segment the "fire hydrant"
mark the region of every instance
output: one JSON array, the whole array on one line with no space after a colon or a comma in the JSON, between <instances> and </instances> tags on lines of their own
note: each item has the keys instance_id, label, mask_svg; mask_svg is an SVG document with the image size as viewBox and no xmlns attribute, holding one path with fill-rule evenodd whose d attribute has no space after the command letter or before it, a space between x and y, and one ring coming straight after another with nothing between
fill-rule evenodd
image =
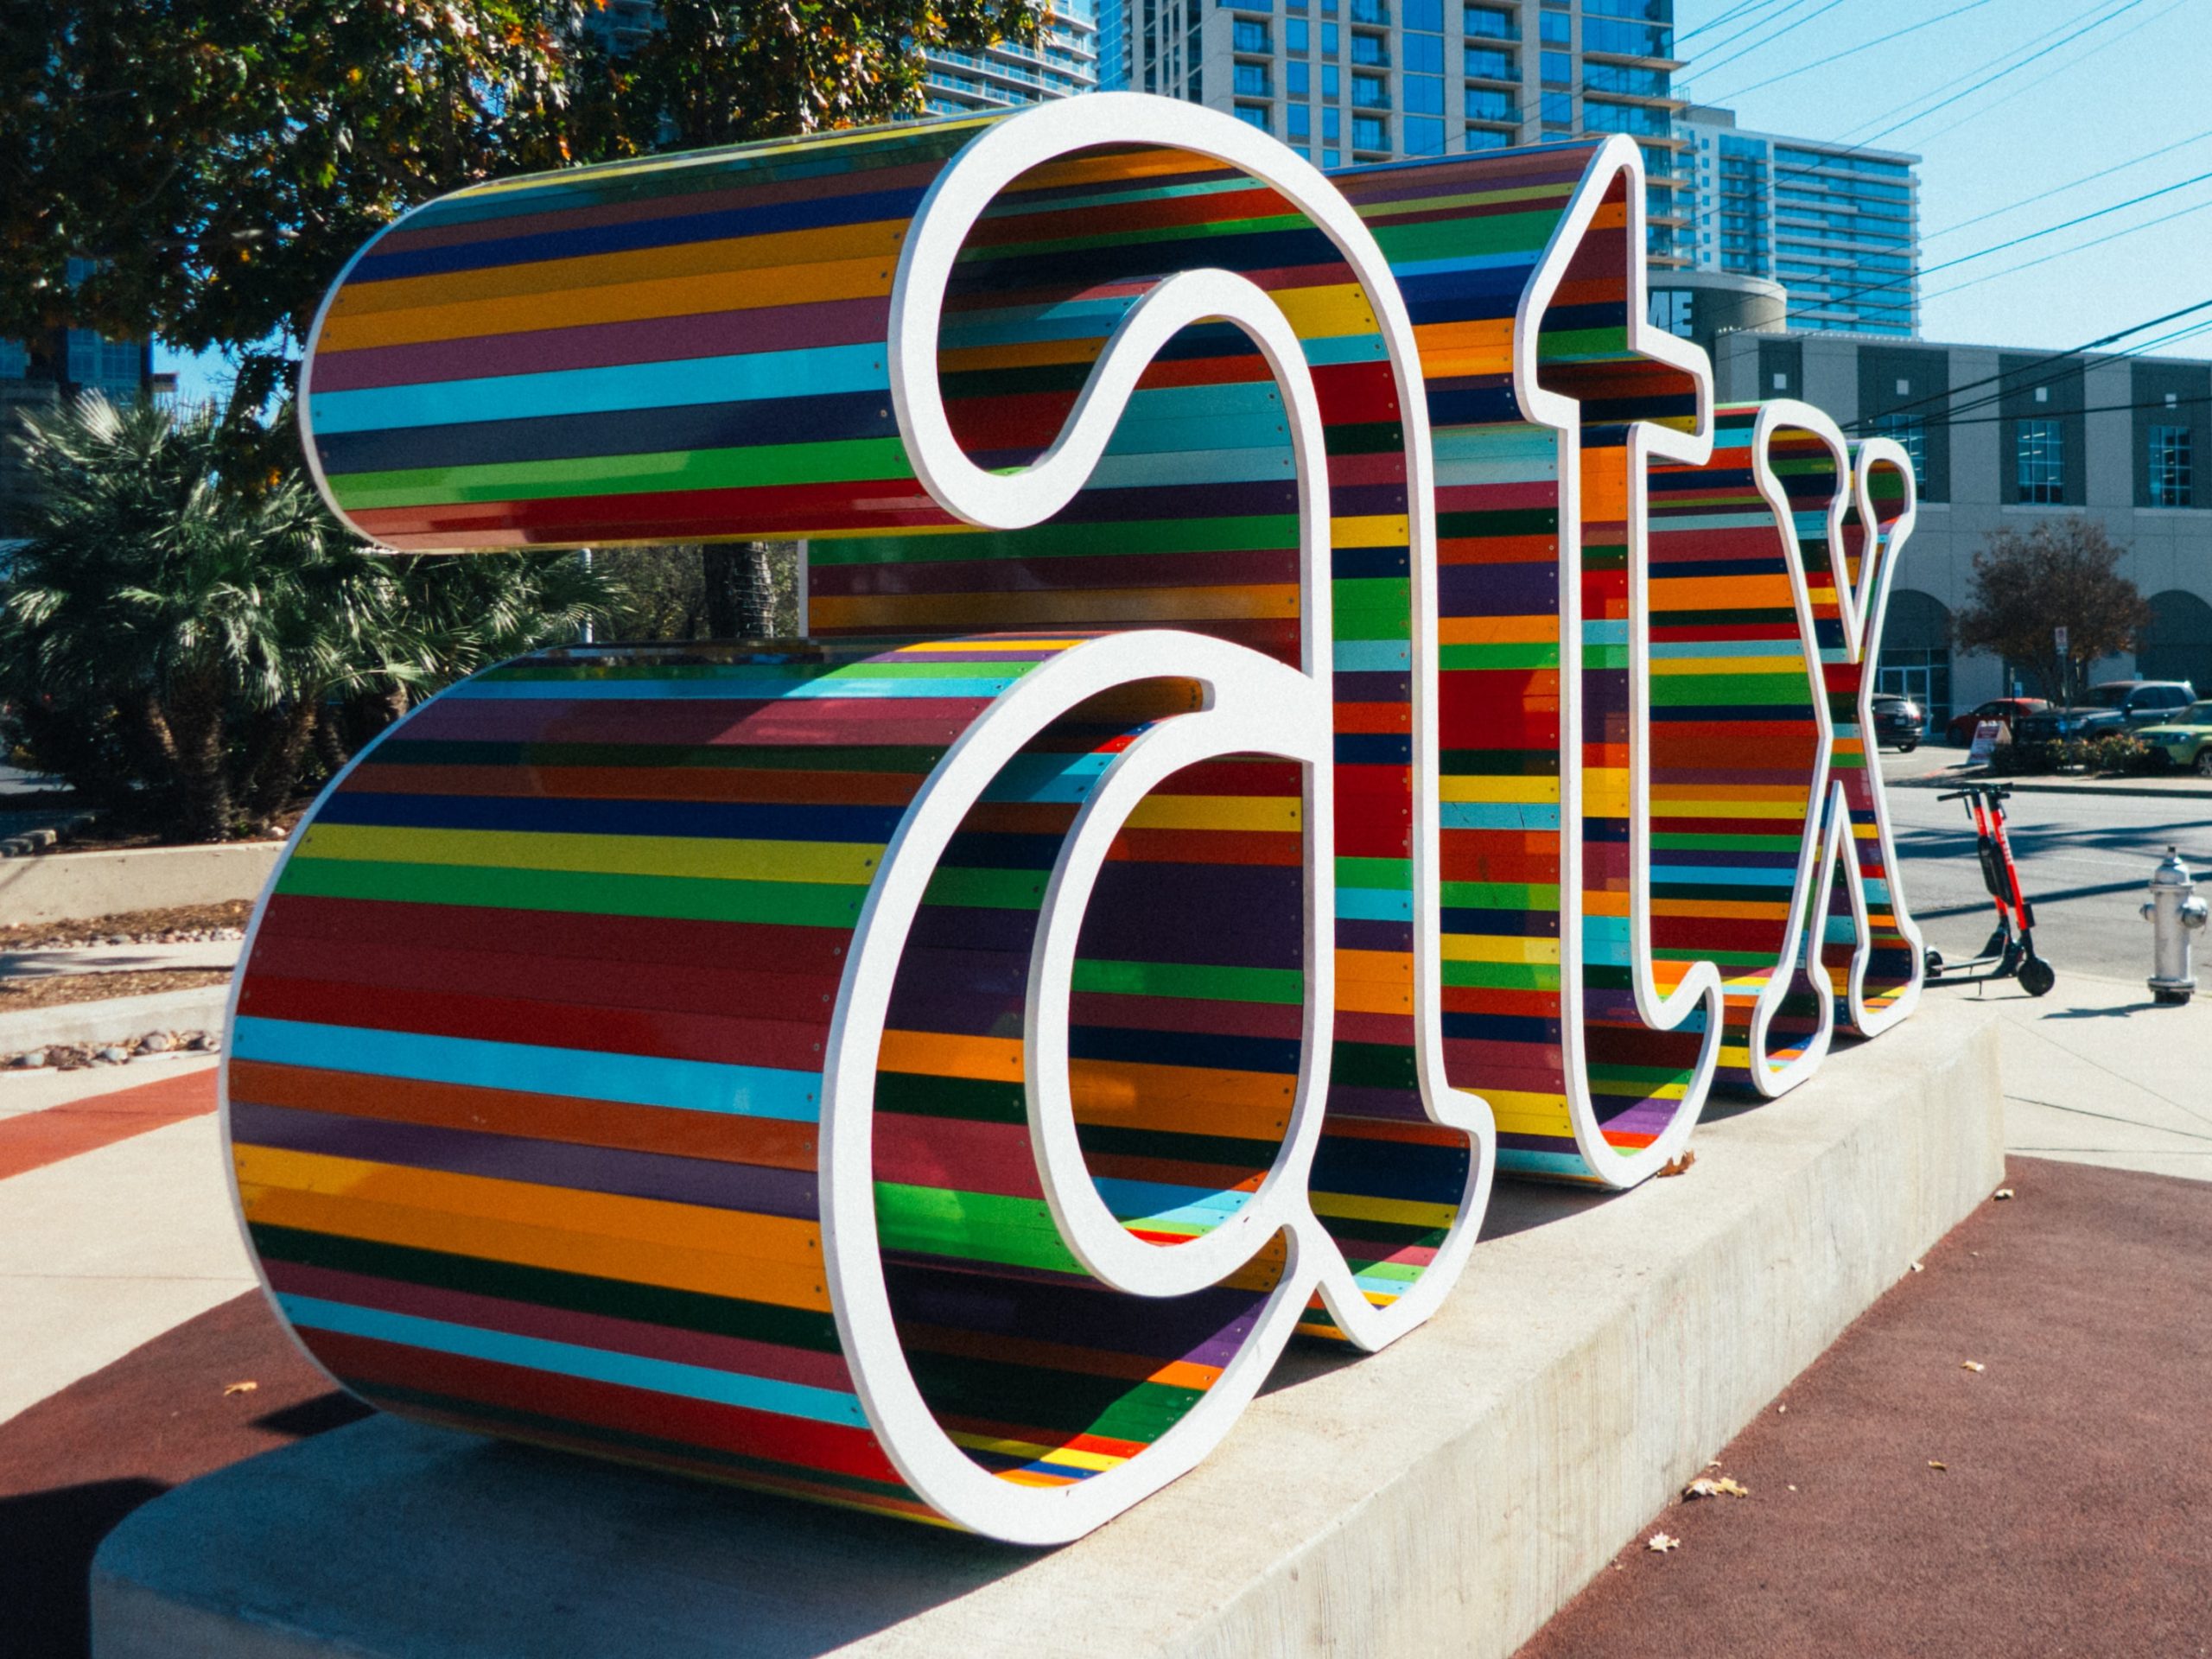
<instances>
[{"instance_id":1,"label":"fire hydrant","mask_svg":"<svg viewBox=\"0 0 2212 1659\"><path fill-rule=\"evenodd\" d=\"M2148 983L2157 1003L2186 1004L2197 987L2191 965L2191 933L2207 926L2208 902L2194 892L2191 874L2171 846L2164 861L2156 868L2149 881L2150 898L2140 906L2140 914L2154 924L2154 963Z\"/></svg>"}]
</instances>

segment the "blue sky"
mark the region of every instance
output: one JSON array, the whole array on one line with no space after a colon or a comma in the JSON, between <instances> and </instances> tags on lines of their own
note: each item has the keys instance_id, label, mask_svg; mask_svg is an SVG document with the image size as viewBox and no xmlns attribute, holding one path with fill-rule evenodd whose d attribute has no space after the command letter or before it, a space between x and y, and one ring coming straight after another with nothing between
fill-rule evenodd
<instances>
[{"instance_id":1,"label":"blue sky","mask_svg":"<svg viewBox=\"0 0 2212 1659\"><path fill-rule=\"evenodd\" d=\"M1675 83L1683 96L1736 109L1745 127L1921 153L1923 268L1976 253L2005 239L2212 172L2212 0L1677 0L1678 48L1691 65ZM1925 278L1922 332L1931 340L2059 351L2212 296L2212 177L2138 206ZM156 352L159 365L178 367L185 398L211 397L226 381L220 361ZM2157 348L2160 354L2212 357L2212 331ZM2149 160L2068 190L2083 176L2158 150ZM2090 249L2083 244L2140 225L2145 227ZM2038 50L2044 54L2009 74L2006 67ZM2171 327L2212 321L2212 311Z\"/></svg>"},{"instance_id":2,"label":"blue sky","mask_svg":"<svg viewBox=\"0 0 2212 1659\"><path fill-rule=\"evenodd\" d=\"M1736 109L1741 126L1921 154L1923 270L2011 238L2212 171L2212 0L1766 0L1719 24L1742 0L1677 0L1678 52L1691 66L1675 83L1681 96ZM2063 350L2212 296L2212 177L2149 202L1923 278L1923 335L1932 340ZM2160 354L2212 357L2212 332L2157 348ZM2071 190L2058 188L2143 154L2167 152ZM1976 92L1974 86L2037 49L2056 48ZM1756 84L1860 47L1869 48L1762 87ZM2063 251L2139 224L2149 227L2076 253ZM2052 252L2062 256L2009 275L1993 274ZM2212 321L2212 310L2169 327Z\"/></svg>"}]
</instances>

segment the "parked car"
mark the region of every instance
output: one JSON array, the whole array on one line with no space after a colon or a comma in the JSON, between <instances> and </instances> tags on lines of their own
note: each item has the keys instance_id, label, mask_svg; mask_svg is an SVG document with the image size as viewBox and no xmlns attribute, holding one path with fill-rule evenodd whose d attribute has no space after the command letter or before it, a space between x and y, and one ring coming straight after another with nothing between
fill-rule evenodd
<instances>
[{"instance_id":1,"label":"parked car","mask_svg":"<svg viewBox=\"0 0 2212 1659\"><path fill-rule=\"evenodd\" d=\"M2016 741L2039 742L2112 736L2173 716L2195 701L2194 690L2188 682L2120 681L2102 683L2091 689L2081 703L2063 709L2048 709L2022 718L2013 728Z\"/></svg>"},{"instance_id":2,"label":"parked car","mask_svg":"<svg viewBox=\"0 0 2212 1659\"><path fill-rule=\"evenodd\" d=\"M2038 698L2011 697L1991 700L1967 712L1955 715L1946 727L1946 741L1958 747L1970 747L1980 722L1993 720L2009 731L2019 718L2050 708L2049 701Z\"/></svg>"},{"instance_id":3,"label":"parked car","mask_svg":"<svg viewBox=\"0 0 2212 1659\"><path fill-rule=\"evenodd\" d=\"M2085 701L2087 704L2116 709L2129 727L2150 726L2175 718L2197 699L2193 685L2184 681L2136 681L2108 682L2092 688Z\"/></svg>"},{"instance_id":4,"label":"parked car","mask_svg":"<svg viewBox=\"0 0 2212 1659\"><path fill-rule=\"evenodd\" d=\"M2193 702L2173 720L2139 730L2136 735L2174 767L2193 770L2199 776L2212 779L2212 699Z\"/></svg>"},{"instance_id":5,"label":"parked car","mask_svg":"<svg viewBox=\"0 0 2212 1659\"><path fill-rule=\"evenodd\" d=\"M1901 753L1911 753L1921 741L1925 728L1925 715L1920 705L1899 694L1877 692L1872 697L1872 711L1877 744L1896 747Z\"/></svg>"}]
</instances>

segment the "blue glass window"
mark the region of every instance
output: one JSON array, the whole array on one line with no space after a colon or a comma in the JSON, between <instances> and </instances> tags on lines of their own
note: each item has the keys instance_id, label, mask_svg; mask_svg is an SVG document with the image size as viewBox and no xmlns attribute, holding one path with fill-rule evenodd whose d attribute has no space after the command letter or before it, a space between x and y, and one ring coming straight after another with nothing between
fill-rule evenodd
<instances>
[{"instance_id":1,"label":"blue glass window","mask_svg":"<svg viewBox=\"0 0 2212 1659\"><path fill-rule=\"evenodd\" d=\"M1402 14L1403 27L1409 30L1441 34L1444 28L1444 15L1442 0L1402 0Z\"/></svg>"},{"instance_id":2,"label":"blue glass window","mask_svg":"<svg viewBox=\"0 0 2212 1659\"><path fill-rule=\"evenodd\" d=\"M1389 125L1386 118L1360 115L1354 117L1352 146L1355 150L1386 151L1389 149Z\"/></svg>"},{"instance_id":3,"label":"blue glass window","mask_svg":"<svg viewBox=\"0 0 2212 1659\"><path fill-rule=\"evenodd\" d=\"M1434 156L1443 154L1445 146L1445 124L1440 119L1408 116L1402 124L1407 154L1410 156Z\"/></svg>"},{"instance_id":4,"label":"blue glass window","mask_svg":"<svg viewBox=\"0 0 2212 1659\"><path fill-rule=\"evenodd\" d=\"M1408 75L1403 80L1403 108L1411 114L1442 116L1444 108L1444 82L1436 77ZM1408 144L1410 149L1410 124L1408 130Z\"/></svg>"},{"instance_id":5,"label":"blue glass window","mask_svg":"<svg viewBox=\"0 0 2212 1659\"><path fill-rule=\"evenodd\" d=\"M1412 73L1440 75L1444 71L1442 40L1440 36L1408 34L1403 37L1402 44L1403 67Z\"/></svg>"},{"instance_id":6,"label":"blue glass window","mask_svg":"<svg viewBox=\"0 0 2212 1659\"><path fill-rule=\"evenodd\" d=\"M1311 94L1311 66L1305 61L1293 60L1286 64L1286 90L1292 96L1303 98Z\"/></svg>"},{"instance_id":7,"label":"blue glass window","mask_svg":"<svg viewBox=\"0 0 2212 1659\"><path fill-rule=\"evenodd\" d=\"M1470 88L1465 92L1465 112L1468 118L1509 122L1518 120L1518 114L1514 97L1510 92L1497 88Z\"/></svg>"}]
</instances>

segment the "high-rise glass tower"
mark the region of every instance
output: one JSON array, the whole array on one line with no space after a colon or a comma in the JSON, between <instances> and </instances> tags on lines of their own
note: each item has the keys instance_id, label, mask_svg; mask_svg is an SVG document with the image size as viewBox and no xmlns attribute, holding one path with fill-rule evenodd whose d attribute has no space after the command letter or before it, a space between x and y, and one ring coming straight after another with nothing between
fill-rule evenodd
<instances>
[{"instance_id":1,"label":"high-rise glass tower","mask_svg":"<svg viewBox=\"0 0 2212 1659\"><path fill-rule=\"evenodd\" d=\"M1690 105L1677 121L1688 141L1693 234L1685 248L1694 268L1772 278L1789 289L1789 327L1906 337L1918 333L1917 156L1741 130L1728 110Z\"/></svg>"},{"instance_id":2,"label":"high-rise glass tower","mask_svg":"<svg viewBox=\"0 0 2212 1659\"><path fill-rule=\"evenodd\" d=\"M1684 105L1673 95L1673 0L1103 0L1101 85L1185 99L1230 112L1278 137L1323 167L1499 148L1597 133L1629 133L1643 146L1649 186L1649 244L1654 264L1674 266L1686 260L1676 116Z\"/></svg>"},{"instance_id":3,"label":"high-rise glass tower","mask_svg":"<svg viewBox=\"0 0 2212 1659\"><path fill-rule=\"evenodd\" d=\"M973 53L938 50L926 53L925 95L930 113L953 115L987 111L1093 91L1100 86L1099 28L1096 0L1052 0L1047 23L1038 46L1032 48L1005 42Z\"/></svg>"},{"instance_id":4,"label":"high-rise glass tower","mask_svg":"<svg viewBox=\"0 0 2212 1659\"><path fill-rule=\"evenodd\" d=\"M1099 86L1096 0L1052 0L1048 22L1040 42L1034 48L1003 43L972 53L942 50L925 53L925 102L929 113L956 115L993 111L1095 90ZM635 48L660 25L656 0L607 0L589 16L588 23L619 51Z\"/></svg>"}]
</instances>

